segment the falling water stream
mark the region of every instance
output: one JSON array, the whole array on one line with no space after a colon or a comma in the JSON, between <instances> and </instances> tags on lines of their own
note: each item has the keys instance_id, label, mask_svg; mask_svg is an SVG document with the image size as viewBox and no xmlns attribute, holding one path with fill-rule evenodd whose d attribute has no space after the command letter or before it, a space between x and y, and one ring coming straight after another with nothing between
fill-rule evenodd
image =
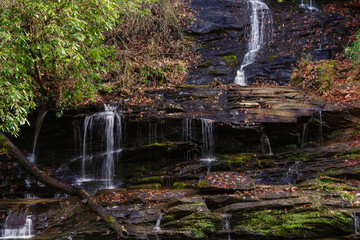
<instances>
[{"instance_id":1,"label":"falling water stream","mask_svg":"<svg viewBox=\"0 0 360 240\"><path fill-rule=\"evenodd\" d=\"M82 167L80 182L85 182L95 180L99 180L104 182L106 188L113 188L114 166L114 162L120 152L122 151L121 146L122 132L121 117L115 106L105 105L104 108L104 112L94 114L85 118L84 125L84 133L82 155ZM102 138L99 144L97 138ZM101 169L100 174L96 172Z\"/></svg>"},{"instance_id":2,"label":"falling water stream","mask_svg":"<svg viewBox=\"0 0 360 240\"><path fill-rule=\"evenodd\" d=\"M202 160L205 161L210 162L215 160L213 157L214 138L213 133L213 120L205 119L201 119L202 127L202 132L203 152L203 156Z\"/></svg>"},{"instance_id":3,"label":"falling water stream","mask_svg":"<svg viewBox=\"0 0 360 240\"><path fill-rule=\"evenodd\" d=\"M353 218L354 222L354 233L357 234L359 233L359 226L360 222L359 224L359 219L356 214L355 212L351 212L351 217Z\"/></svg>"},{"instance_id":4,"label":"falling water stream","mask_svg":"<svg viewBox=\"0 0 360 240\"><path fill-rule=\"evenodd\" d=\"M4 224L4 228L1 236L0 239L28 239L34 237L33 226L32 216L24 213L14 213L10 212L6 219Z\"/></svg>"},{"instance_id":5,"label":"falling water stream","mask_svg":"<svg viewBox=\"0 0 360 240\"><path fill-rule=\"evenodd\" d=\"M249 0L248 2L251 9L251 26L250 39L248 42L248 48L247 52L244 57L240 68L237 72L234 83L243 86L247 86L247 81L245 72L244 68L253 63L256 59L256 57L262 46L264 42L266 26L268 22L272 22L272 18L270 10L268 6L260 0Z\"/></svg>"},{"instance_id":6,"label":"falling water stream","mask_svg":"<svg viewBox=\"0 0 360 240\"><path fill-rule=\"evenodd\" d=\"M272 149L270 143L270 141L268 137L265 133L262 132L261 136L262 150L263 153L267 153L269 155L273 155Z\"/></svg>"},{"instance_id":7,"label":"falling water stream","mask_svg":"<svg viewBox=\"0 0 360 240\"><path fill-rule=\"evenodd\" d=\"M310 11L319 11L319 9L314 6L313 1L314 0L309 0L309 3L304 3L304 0L301 0L301 5L300 3L299 7Z\"/></svg>"},{"instance_id":8,"label":"falling water stream","mask_svg":"<svg viewBox=\"0 0 360 240\"><path fill-rule=\"evenodd\" d=\"M192 119L186 118L187 119L183 119L183 123L182 132L183 140L184 142L188 142L191 141L192 137Z\"/></svg>"},{"instance_id":9,"label":"falling water stream","mask_svg":"<svg viewBox=\"0 0 360 240\"><path fill-rule=\"evenodd\" d=\"M29 157L28 155L28 160L31 162L35 162L36 160L36 152L35 154L37 142L38 138L41 128L42 125L44 120L47 113L47 111L44 111L40 110L35 123L35 130L34 134L33 143L32 153Z\"/></svg>"}]
</instances>

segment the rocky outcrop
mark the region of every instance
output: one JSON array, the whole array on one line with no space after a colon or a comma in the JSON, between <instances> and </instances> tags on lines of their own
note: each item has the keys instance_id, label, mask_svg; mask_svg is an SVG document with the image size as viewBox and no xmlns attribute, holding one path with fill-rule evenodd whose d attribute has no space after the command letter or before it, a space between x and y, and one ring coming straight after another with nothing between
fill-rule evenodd
<instances>
[{"instance_id":1,"label":"rocky outcrop","mask_svg":"<svg viewBox=\"0 0 360 240\"><path fill-rule=\"evenodd\" d=\"M249 84L255 81L274 81L280 83L288 82L291 74L301 56L310 54L314 60L335 58L337 53L341 52L348 43L348 39L353 36L357 29L356 23L360 19L356 8L342 4L335 7L330 2L316 1L316 10L310 11L308 9L299 7L301 1L276 1L270 0L266 2L271 10L272 18L272 23L265 23L269 26L264 37L265 41L254 63L245 68ZM190 20L189 25L186 29L186 33L197 36L198 41L194 51L201 55L201 60L194 66L190 70L188 82L192 84L208 84L216 81L228 84L233 82L247 49L247 43L251 29L249 4L247 1L217 0L208 1L204 0L193 0L190 5L194 12L194 18Z\"/></svg>"}]
</instances>

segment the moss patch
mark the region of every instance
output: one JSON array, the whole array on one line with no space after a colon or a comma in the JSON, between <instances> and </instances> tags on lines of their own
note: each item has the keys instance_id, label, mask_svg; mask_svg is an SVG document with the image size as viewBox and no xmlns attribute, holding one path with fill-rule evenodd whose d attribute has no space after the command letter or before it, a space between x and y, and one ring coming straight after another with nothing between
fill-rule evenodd
<instances>
[{"instance_id":1,"label":"moss patch","mask_svg":"<svg viewBox=\"0 0 360 240\"><path fill-rule=\"evenodd\" d=\"M244 231L266 235L272 235L282 237L301 238L311 236L315 232L322 231L326 231L329 229L344 231L347 227L347 225L352 223L352 218L348 215L340 211L326 209L318 210L310 209L307 211L303 210L299 211L288 212L285 210L268 210L248 212L243 213L238 217L242 222L234 228Z\"/></svg>"},{"instance_id":2,"label":"moss patch","mask_svg":"<svg viewBox=\"0 0 360 240\"><path fill-rule=\"evenodd\" d=\"M240 64L236 56L234 55L227 55L229 56L224 56L222 59L224 60L228 67L234 67L239 65Z\"/></svg>"}]
</instances>

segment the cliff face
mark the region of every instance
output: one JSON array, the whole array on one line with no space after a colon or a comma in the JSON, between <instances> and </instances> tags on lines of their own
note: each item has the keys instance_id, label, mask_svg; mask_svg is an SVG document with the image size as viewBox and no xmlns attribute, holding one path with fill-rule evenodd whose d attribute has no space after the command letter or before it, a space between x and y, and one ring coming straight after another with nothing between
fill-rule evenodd
<instances>
[{"instance_id":1,"label":"cliff face","mask_svg":"<svg viewBox=\"0 0 360 240\"><path fill-rule=\"evenodd\" d=\"M352 2L332 1L316 1L312 8L306 2L302 6L300 1L277 1L269 0L265 2L270 10L258 10L257 14L260 27L263 23L265 27L263 34L259 31L263 41L254 62L244 68L248 84L258 80L271 80L281 84L288 82L293 69L297 66L297 61L303 56L311 55L313 60L332 59L339 57L339 55L350 42L357 30L360 17L358 4ZM201 61L191 68L188 80L190 84L205 84L212 83L215 78L225 84L233 83L235 77L243 62L244 56L249 50L249 41L251 40L253 19L252 14L254 5L249 1L215 0L193 0L190 4L194 12L194 17L185 31L198 37L197 45L194 49L201 57ZM264 12L271 15L270 17L263 17Z\"/></svg>"}]
</instances>

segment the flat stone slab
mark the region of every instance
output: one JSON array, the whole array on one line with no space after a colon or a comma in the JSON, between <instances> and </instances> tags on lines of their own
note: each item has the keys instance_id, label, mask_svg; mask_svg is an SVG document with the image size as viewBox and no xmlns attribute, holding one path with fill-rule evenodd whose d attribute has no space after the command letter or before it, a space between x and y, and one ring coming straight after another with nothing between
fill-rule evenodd
<instances>
[{"instance_id":1,"label":"flat stone slab","mask_svg":"<svg viewBox=\"0 0 360 240\"><path fill-rule=\"evenodd\" d=\"M267 86L263 87L228 85L224 86L192 85L185 85L163 90L153 90L145 92L144 97L152 100L151 108L148 104L143 104L133 103L131 99L123 102L123 115L129 117L152 117L187 118L198 119L205 118L214 120L216 122L224 122L231 123L235 125L243 125L248 126L252 124L278 122L296 122L297 118L305 116L310 116L320 111L331 111L337 109L331 104L315 95L295 87L287 86ZM169 111L169 105L174 106L181 106L181 111Z\"/></svg>"}]
</instances>

